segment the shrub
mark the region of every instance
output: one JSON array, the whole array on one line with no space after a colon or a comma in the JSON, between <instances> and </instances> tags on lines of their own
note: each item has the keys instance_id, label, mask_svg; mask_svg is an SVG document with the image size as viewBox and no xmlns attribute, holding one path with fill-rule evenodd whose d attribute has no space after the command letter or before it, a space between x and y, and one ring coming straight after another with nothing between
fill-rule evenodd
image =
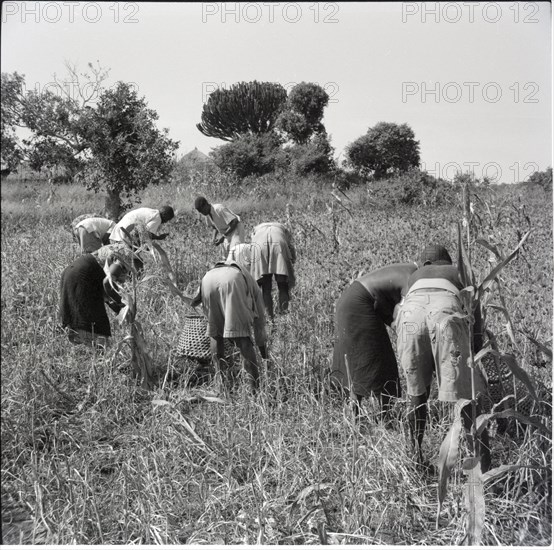
<instances>
[{"instance_id":1,"label":"shrub","mask_svg":"<svg viewBox=\"0 0 554 550\"><path fill-rule=\"evenodd\" d=\"M542 172L538 171L534 172L528 179L528 183L532 184L536 184L540 186L546 190L552 190L553 177L552 173L552 169L550 166L547 170Z\"/></svg>"},{"instance_id":2,"label":"shrub","mask_svg":"<svg viewBox=\"0 0 554 550\"><path fill-rule=\"evenodd\" d=\"M333 151L328 139L327 134L316 134L309 143L302 145L296 145L287 150L290 160L290 167L293 173L298 176L304 176L310 174L329 174L335 167L335 163L332 155Z\"/></svg>"},{"instance_id":3,"label":"shrub","mask_svg":"<svg viewBox=\"0 0 554 550\"><path fill-rule=\"evenodd\" d=\"M333 172L335 185L340 189L345 190L368 183L368 179L357 171L353 171L345 169L338 167L337 166Z\"/></svg>"},{"instance_id":4,"label":"shrub","mask_svg":"<svg viewBox=\"0 0 554 550\"><path fill-rule=\"evenodd\" d=\"M416 168L412 168L407 171L386 180L380 180L370 184L372 188L374 197L384 199L396 205L400 204L411 205L428 205L449 203L455 201L457 192L459 186L451 184L442 180L438 180L426 172Z\"/></svg>"},{"instance_id":5,"label":"shrub","mask_svg":"<svg viewBox=\"0 0 554 550\"><path fill-rule=\"evenodd\" d=\"M230 143L219 147L212 151L210 154L216 165L223 170L229 170L241 179L251 175L262 175L274 171L277 158L280 152L280 138L274 133L266 133L259 135L244 135Z\"/></svg>"}]
</instances>

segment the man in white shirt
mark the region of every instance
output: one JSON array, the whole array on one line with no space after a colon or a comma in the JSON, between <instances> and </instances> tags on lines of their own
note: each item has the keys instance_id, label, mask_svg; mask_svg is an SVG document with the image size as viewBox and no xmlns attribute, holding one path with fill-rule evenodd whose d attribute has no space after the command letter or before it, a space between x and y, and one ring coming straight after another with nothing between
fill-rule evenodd
<instances>
[{"instance_id":1,"label":"man in white shirt","mask_svg":"<svg viewBox=\"0 0 554 550\"><path fill-rule=\"evenodd\" d=\"M161 224L165 223L174 218L174 212L171 206L166 205L160 208L159 210L145 207L135 209L128 212L117 224L112 231L110 237L110 243L124 242L130 246L139 247L141 240L141 230L146 232L147 236L153 240L164 240L169 233L157 234Z\"/></svg>"},{"instance_id":2,"label":"man in white shirt","mask_svg":"<svg viewBox=\"0 0 554 550\"><path fill-rule=\"evenodd\" d=\"M195 201L195 206L196 210L208 218L208 224L214 228L213 244L217 246L224 243L223 252L226 258L228 253L233 250L236 245L245 242L245 236L244 227L241 222L240 217L222 204L210 204L204 196L198 196ZM221 234L218 238L218 233Z\"/></svg>"},{"instance_id":3,"label":"man in white shirt","mask_svg":"<svg viewBox=\"0 0 554 550\"><path fill-rule=\"evenodd\" d=\"M101 217L89 217L72 223L73 229L73 234L76 241L79 245L81 254L91 253L97 250L109 242L110 234L116 224L111 220Z\"/></svg>"}]
</instances>

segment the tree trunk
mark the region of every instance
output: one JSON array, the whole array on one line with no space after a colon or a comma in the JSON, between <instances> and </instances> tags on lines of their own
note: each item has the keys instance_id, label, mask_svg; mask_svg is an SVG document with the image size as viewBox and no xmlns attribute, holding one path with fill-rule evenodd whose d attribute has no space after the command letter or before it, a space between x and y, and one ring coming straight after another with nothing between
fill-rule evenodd
<instances>
[{"instance_id":1,"label":"tree trunk","mask_svg":"<svg viewBox=\"0 0 554 550\"><path fill-rule=\"evenodd\" d=\"M121 201L120 196L118 191L112 190L107 190L105 201L105 213L106 217L116 222L119 220L119 216L121 205Z\"/></svg>"}]
</instances>

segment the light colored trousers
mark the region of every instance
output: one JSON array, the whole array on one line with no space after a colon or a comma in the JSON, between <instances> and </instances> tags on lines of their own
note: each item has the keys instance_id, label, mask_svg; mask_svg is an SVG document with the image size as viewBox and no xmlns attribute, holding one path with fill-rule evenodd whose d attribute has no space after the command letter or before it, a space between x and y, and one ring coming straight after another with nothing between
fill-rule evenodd
<instances>
[{"instance_id":1,"label":"light colored trousers","mask_svg":"<svg viewBox=\"0 0 554 550\"><path fill-rule=\"evenodd\" d=\"M461 398L472 399L472 370L467 363L470 349L469 324L458 297L449 291L443 290L423 289L409 293L402 304L396 321L397 339L397 350L407 383L407 394L414 396L424 395L432 380L432 375L436 373L439 391L438 397L440 401L454 402ZM485 390L485 381L479 369L474 368L474 382L475 396Z\"/></svg>"}]
</instances>

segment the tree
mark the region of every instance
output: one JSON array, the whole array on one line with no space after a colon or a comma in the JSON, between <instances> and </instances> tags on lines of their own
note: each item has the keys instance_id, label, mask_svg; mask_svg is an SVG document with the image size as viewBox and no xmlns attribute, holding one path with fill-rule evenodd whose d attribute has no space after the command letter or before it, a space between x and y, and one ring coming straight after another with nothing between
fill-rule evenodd
<instances>
[{"instance_id":1,"label":"tree","mask_svg":"<svg viewBox=\"0 0 554 550\"><path fill-rule=\"evenodd\" d=\"M306 144L312 136L325 132L325 128L322 122L324 108L328 105L329 97L327 93L322 87L316 84L312 83L301 82L292 89L289 95L283 111L279 117L276 124L277 128L283 132L287 138L298 144Z\"/></svg>"},{"instance_id":2,"label":"tree","mask_svg":"<svg viewBox=\"0 0 554 550\"><path fill-rule=\"evenodd\" d=\"M235 84L228 90L219 89L210 94L207 102L203 107L201 118L202 122L197 125L198 130L208 137L214 137L227 141L232 141L246 134L252 134L257 135L271 132L287 98L286 90L278 83L252 81Z\"/></svg>"},{"instance_id":3,"label":"tree","mask_svg":"<svg viewBox=\"0 0 554 550\"><path fill-rule=\"evenodd\" d=\"M33 90L24 92L24 77L15 73L11 75L2 74L2 163L5 152L24 155L34 170L62 168L67 178L77 177L90 189L106 189L106 214L114 220L118 218L123 199L131 199L132 195L152 183L158 183L169 176L173 165L172 154L179 144L167 138L167 130L159 131L154 124L158 117L156 112L147 108L144 98L140 99L130 85L119 82L114 89L105 90L102 85L108 71L88 63L88 71L79 74L75 67L67 64L69 88L62 85L54 74L54 80L58 83L57 92ZM24 127L31 131L31 136L20 146L15 136L16 126Z\"/></svg>"},{"instance_id":4,"label":"tree","mask_svg":"<svg viewBox=\"0 0 554 550\"><path fill-rule=\"evenodd\" d=\"M281 140L274 132L257 135L245 135L236 139L232 142L221 146L213 150L210 154L216 164L220 169L230 171L241 179L251 175L262 175L274 171L277 160L281 152Z\"/></svg>"},{"instance_id":5,"label":"tree","mask_svg":"<svg viewBox=\"0 0 554 550\"><path fill-rule=\"evenodd\" d=\"M336 168L333 156L333 151L326 133L318 133L308 143L301 145L295 145L288 150L291 160L291 166L292 172L296 175L304 176L310 174L327 174Z\"/></svg>"},{"instance_id":6,"label":"tree","mask_svg":"<svg viewBox=\"0 0 554 550\"><path fill-rule=\"evenodd\" d=\"M24 77L15 73L11 75L2 72L2 149L6 143L6 151L17 151L18 160L26 158L33 169L39 171L45 168L51 171L56 169L65 172L70 179L83 169L87 156L87 144L82 136L81 127L85 110L93 106L101 91L109 70L89 63L87 72L79 73L75 65L65 62L67 73L64 82L54 75L54 92L50 89L37 89L26 91ZM19 143L15 135L15 127L24 127L31 131L31 136L23 141L23 148Z\"/></svg>"},{"instance_id":7,"label":"tree","mask_svg":"<svg viewBox=\"0 0 554 550\"><path fill-rule=\"evenodd\" d=\"M415 140L414 131L406 124L399 125L394 123L379 122L373 128L369 128L367 133L348 145L346 149L347 164L365 175L373 173L375 179L382 179L389 171L403 172L412 167L417 167L420 161L419 148L419 142Z\"/></svg>"},{"instance_id":8,"label":"tree","mask_svg":"<svg viewBox=\"0 0 554 550\"><path fill-rule=\"evenodd\" d=\"M140 98L128 83L118 82L115 89L103 91L95 109L86 109L82 119L80 131L86 142L91 154L91 160L87 163L85 179L88 188L106 190L106 215L117 221L122 204L122 198L129 198L134 194L151 184L157 184L169 177L174 164L173 153L179 144L169 138L167 129L158 130L153 122L159 118L156 112L148 108L144 98Z\"/></svg>"},{"instance_id":9,"label":"tree","mask_svg":"<svg viewBox=\"0 0 554 550\"><path fill-rule=\"evenodd\" d=\"M528 179L528 184L535 184L539 185L545 189L552 189L553 178L552 167L548 167L546 171L535 171Z\"/></svg>"},{"instance_id":10,"label":"tree","mask_svg":"<svg viewBox=\"0 0 554 550\"><path fill-rule=\"evenodd\" d=\"M24 77L15 72L13 74L1 73L1 99L0 120L1 142L1 158L2 172L8 173L16 170L23 158L23 150L15 132L17 126L21 126L21 113L18 107L18 102L23 90L24 81Z\"/></svg>"}]
</instances>

